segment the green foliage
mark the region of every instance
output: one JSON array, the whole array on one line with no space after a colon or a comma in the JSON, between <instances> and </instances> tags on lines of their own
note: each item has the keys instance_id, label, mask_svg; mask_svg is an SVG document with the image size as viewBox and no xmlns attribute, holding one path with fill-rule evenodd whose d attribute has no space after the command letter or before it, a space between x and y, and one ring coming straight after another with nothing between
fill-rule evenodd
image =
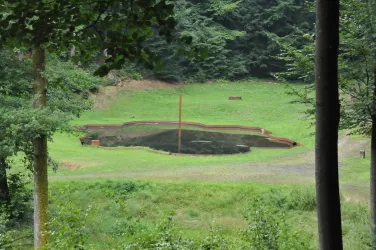
<instances>
[{"instance_id":1,"label":"green foliage","mask_svg":"<svg viewBox=\"0 0 376 250\"><path fill-rule=\"evenodd\" d=\"M310 236L301 231L296 231L290 227L286 222L286 218L285 211L281 208L266 205L267 203L261 198L256 197L247 211L245 218L249 221L249 225L247 229L244 233L244 237L249 245L249 249L313 249L309 243Z\"/></svg>"},{"instance_id":2,"label":"green foliage","mask_svg":"<svg viewBox=\"0 0 376 250\"><path fill-rule=\"evenodd\" d=\"M149 42L149 46L157 51L160 56L164 58L165 66L164 70L155 73L158 78L166 80L178 81L185 80L193 82L201 82L222 77L232 78L245 72L244 66L239 62L232 58L232 53L226 47L228 43L244 35L241 31L227 28L214 20L216 15L220 13L222 14L235 8L238 4L224 1L206 1L198 3L193 1L185 0L176 1L175 17L178 22L176 29L178 35L191 37L192 43L195 47L207 50L205 58L193 57L186 57L179 53L181 45L176 43L166 44L157 37Z\"/></svg>"},{"instance_id":3,"label":"green foliage","mask_svg":"<svg viewBox=\"0 0 376 250\"><path fill-rule=\"evenodd\" d=\"M308 211L312 211L316 209L316 199L315 190L312 188L298 187L294 187L287 193L283 192L279 189L271 189L265 196L264 202L278 209L293 210Z\"/></svg>"},{"instance_id":4,"label":"green foliage","mask_svg":"<svg viewBox=\"0 0 376 250\"><path fill-rule=\"evenodd\" d=\"M357 1L347 0L341 2L340 34L339 73L339 85L341 97L341 112L340 129L351 129L353 133L365 135L369 135L371 128L371 122L375 112L374 97L373 93L375 78L374 69L376 64L374 32L376 25L370 10L375 9L375 1ZM309 104L306 114L313 119L315 112L315 103L313 98L314 88L312 84L314 77L314 36L312 32L305 33L298 30L294 36L301 36L302 43L298 45L295 41L289 40L281 40L279 41L283 50L278 58L287 61L288 71L280 73L277 78L284 80L298 76L298 79L310 84L306 87L305 92L293 87L289 86L289 92L297 97L297 102Z\"/></svg>"},{"instance_id":5,"label":"green foliage","mask_svg":"<svg viewBox=\"0 0 376 250\"><path fill-rule=\"evenodd\" d=\"M30 242L30 241L32 237L32 230L28 229L19 228L15 228L9 227L9 219L7 214L0 211L0 248L3 249L22 249L29 248L33 245Z\"/></svg>"},{"instance_id":6,"label":"green foliage","mask_svg":"<svg viewBox=\"0 0 376 250\"><path fill-rule=\"evenodd\" d=\"M101 77L96 77L79 68L70 61L64 61L60 59L57 55L52 54L47 57L47 65L45 75L48 82L49 88L52 88L48 92L59 90L67 94L71 93L82 94L86 91L95 91L101 84L102 86L104 81Z\"/></svg>"},{"instance_id":7,"label":"green foliage","mask_svg":"<svg viewBox=\"0 0 376 250\"><path fill-rule=\"evenodd\" d=\"M5 160L7 167L13 167L15 164L10 159L22 152L24 166L31 171L33 159L32 141L41 135L45 135L51 140L54 133L58 131L71 132L72 128L70 122L74 117L79 116L82 112L91 108L91 103L87 99L87 94L92 88L97 88L102 81L97 78L90 75L74 66L70 63L63 62L55 56L50 56L47 65L51 65L45 73L49 87L47 94L48 104L46 108L40 109L35 107L34 102L37 97L32 94L32 83L30 75L31 70L31 66L29 61L22 58L17 58L15 53L5 49L0 51L4 57L0 67L0 128L1 132L0 137L0 155ZM16 175L8 175L8 180L4 180L10 191L10 203L6 208L9 218L12 223L22 220L26 222L29 220L31 191L25 188L22 182L22 176ZM48 155L49 164L56 171L57 167L57 163ZM5 174L10 169L6 168L2 170Z\"/></svg>"},{"instance_id":8,"label":"green foliage","mask_svg":"<svg viewBox=\"0 0 376 250\"><path fill-rule=\"evenodd\" d=\"M213 15L223 15L228 12L232 10L236 9L241 1L237 1L235 2L231 0L210 0L210 8L215 14Z\"/></svg>"},{"instance_id":9,"label":"green foliage","mask_svg":"<svg viewBox=\"0 0 376 250\"><path fill-rule=\"evenodd\" d=\"M0 94L8 96L18 96L29 95L32 90L32 85L30 84L31 78L31 65L29 61L25 61L16 59L14 52L8 50L0 49Z\"/></svg>"},{"instance_id":10,"label":"green foliage","mask_svg":"<svg viewBox=\"0 0 376 250\"><path fill-rule=\"evenodd\" d=\"M229 0L207 0L203 1L187 0L180 0L175 2L175 17L178 22L176 29L177 35L189 35L192 39L192 43L195 47L207 49L206 58L187 58L178 53L179 45L175 43L167 44L157 37L149 41L148 45L164 59L165 65L163 70L153 75L159 79L176 81L201 82L222 78L229 79L243 79L250 76L269 76L273 72L285 71L285 61L274 57L281 51L280 43L275 40L276 36L281 39L293 41L297 44L305 44L299 36L293 36L297 30L312 31L314 19L304 1L296 0L276 0L270 1L248 0L239 1Z\"/></svg>"},{"instance_id":11,"label":"green foliage","mask_svg":"<svg viewBox=\"0 0 376 250\"><path fill-rule=\"evenodd\" d=\"M31 245L32 231L30 227L32 219L32 190L27 187L28 183L21 173L9 175L7 180L10 194L10 204L4 205L0 208L0 249L22 249Z\"/></svg>"},{"instance_id":12,"label":"green foliage","mask_svg":"<svg viewBox=\"0 0 376 250\"><path fill-rule=\"evenodd\" d=\"M295 40L299 44L299 38L290 36L298 30L303 30L308 31L313 29L314 18L305 4L305 1L295 0L275 0L271 1L249 0L242 1L237 8L232 11L219 22L236 27L242 27L238 30L245 32L245 35L236 40L230 47L235 55L241 55L237 60L244 60L246 64L246 68L250 76L270 76L270 73L284 71L285 69L285 61L274 58L280 51L280 47L278 42L276 42L275 38Z\"/></svg>"},{"instance_id":13,"label":"green foliage","mask_svg":"<svg viewBox=\"0 0 376 250\"><path fill-rule=\"evenodd\" d=\"M364 203L351 203L341 202L342 206L341 205L342 221L342 230L344 237L344 247L347 247L359 249L371 249L371 236L369 228L369 223L370 219L369 208L368 204Z\"/></svg>"},{"instance_id":14,"label":"green foliage","mask_svg":"<svg viewBox=\"0 0 376 250\"><path fill-rule=\"evenodd\" d=\"M376 23L373 17L373 13L376 9L375 5L375 1L361 2L347 0L342 3L342 11L341 24L344 28L341 28L341 50L339 62L339 85L343 93L342 102L343 109L342 114L341 127L353 129L352 133L357 133L365 135L369 135L371 131L371 123L375 116L375 99L374 92L376 76L376 56L375 44L376 46L375 33Z\"/></svg>"},{"instance_id":15,"label":"green foliage","mask_svg":"<svg viewBox=\"0 0 376 250\"><path fill-rule=\"evenodd\" d=\"M161 60L149 49L144 46L145 41L157 34L169 42L177 40L173 33L176 24L176 20L172 17L174 5L164 0L160 1L154 0L110 1L91 1L81 0L49 2L32 0L20 1L7 1L0 6L0 44L21 47L28 47L41 46L54 53L73 51L72 55L75 62L91 62L99 52L106 51L105 62L97 69L96 74L103 76L113 69L120 69L126 60L137 61L149 68L158 67ZM179 40L184 42L187 38L183 37Z\"/></svg>"},{"instance_id":16,"label":"green foliage","mask_svg":"<svg viewBox=\"0 0 376 250\"><path fill-rule=\"evenodd\" d=\"M152 75L162 80L200 82L221 78L232 79L240 79L251 76L270 76L270 72L279 72L285 70L285 61L274 58L280 52L280 44L273 38L280 37L293 41L297 44L305 44L299 36L292 37L296 30L312 31L314 19L304 0L275 0L271 1L249 0L238 1L234 0L207 0L203 1L189 0L174 1L174 6L164 1L112 1L107 5L103 2L91 1L89 7L83 11L81 6L86 5L79 0L68 3L35 4L35 8L43 8L44 12L39 14L51 20L38 32L30 27L40 24L39 16L33 16L32 9L25 9L26 4L32 4L33 0L28 0L30 3L9 5L2 11L6 13L2 22L4 34L1 39L5 40L8 36L20 38L24 43L48 42L35 38L45 35L49 36L47 49L66 53L74 47L74 60L82 62L89 62L98 57L100 51L106 51L107 56L100 56L103 63L97 73L102 75L113 69L119 69L123 64L127 69L131 63L159 70L153 73L138 67L139 73L145 76ZM23 15L35 20L18 18L10 12L17 11L18 16ZM17 25L21 25L23 33L29 35L23 37L16 30ZM72 16L70 21L63 20L63 16ZM148 8L148 16L142 12ZM139 75L134 75L130 78L139 78ZM28 24L23 27L23 21ZM15 41L11 39L7 42Z\"/></svg>"},{"instance_id":17,"label":"green foliage","mask_svg":"<svg viewBox=\"0 0 376 250\"><path fill-rule=\"evenodd\" d=\"M0 67L0 74L2 77L0 81L0 87L4 90L3 94L0 98L2 105L0 109L2 126L4 127L3 134L19 144L22 138L25 142L32 139L37 135L42 134L52 135L55 131L60 130L67 131L69 128L68 122L74 117L79 115L83 111L90 109L91 103L86 99L89 91L97 88L103 82L99 78L94 77L79 69L69 62L63 62L53 55L48 58L46 76L49 87L47 95L48 101L48 105L45 110L35 109L33 105L32 85L30 76L31 68L29 61L25 60L18 60L14 54L7 50L0 50L5 57L3 59L4 65Z\"/></svg>"},{"instance_id":18,"label":"green foliage","mask_svg":"<svg viewBox=\"0 0 376 250\"><path fill-rule=\"evenodd\" d=\"M123 81L126 80L140 80L144 79L143 75L147 75L147 71L141 67L133 63L129 62L126 63L126 64L122 66L122 68L114 72L113 72L119 79Z\"/></svg>"},{"instance_id":19,"label":"green foliage","mask_svg":"<svg viewBox=\"0 0 376 250\"><path fill-rule=\"evenodd\" d=\"M86 230L86 218L91 215L91 206L88 207L83 211L71 201L69 200L62 202L57 201L54 205L54 210L50 216L52 218L49 223L49 231L45 232L50 236L50 241L45 248L47 249L61 250L70 249L90 249L90 245L85 246L88 236Z\"/></svg>"},{"instance_id":20,"label":"green foliage","mask_svg":"<svg viewBox=\"0 0 376 250\"><path fill-rule=\"evenodd\" d=\"M91 76L68 63L64 63L54 56L50 57L47 63L50 66L46 73L49 89L47 95L48 101L48 105L46 109L36 109L33 104L34 97L32 93L30 71L31 73L31 66L29 61L17 59L16 55L8 50L1 50L0 53L4 56L0 66L0 89L4 90L0 98L0 126L2 130L0 148L0 152L3 157L11 156L22 150L29 157L31 153L31 140L42 134L48 135L51 139L52 134L58 131L70 131L69 121L74 117L79 116L80 113L90 108L91 104L87 99L87 91L93 88L97 88L101 81L97 78Z\"/></svg>"},{"instance_id":21,"label":"green foliage","mask_svg":"<svg viewBox=\"0 0 376 250\"><path fill-rule=\"evenodd\" d=\"M137 238L135 239L135 243L131 244L125 244L122 246L126 249L169 249L186 249L190 246L189 242L185 242L177 232L173 225L172 221L172 217L168 216L163 218L160 222L156 224L155 229L147 235L142 234Z\"/></svg>"},{"instance_id":22,"label":"green foliage","mask_svg":"<svg viewBox=\"0 0 376 250\"><path fill-rule=\"evenodd\" d=\"M30 222L32 213L32 190L26 186L30 183L24 180L25 176L19 173L17 174L12 174L8 176L8 184L10 195L10 205L6 206L3 212L9 216L8 226L14 226L20 224L26 224Z\"/></svg>"},{"instance_id":23,"label":"green foliage","mask_svg":"<svg viewBox=\"0 0 376 250\"><path fill-rule=\"evenodd\" d=\"M80 181L54 183L51 189L53 198L52 209L53 221L60 221L52 231L65 232L56 237L70 246L79 244L73 239L75 234L80 240L83 233L85 237L81 242L84 249L112 248L117 249L255 249L312 249L312 236L309 232L315 227L311 223L314 215L303 199L296 201L297 206L291 207L286 197L299 195L310 191L294 191L297 187L279 189L275 188L274 195L268 196L270 189L259 186L257 190L247 184L224 184L173 183L126 181ZM177 214L176 210L187 210L192 207L201 214L197 217L192 218ZM241 225L225 226L221 220L229 217ZM247 207L245 220L242 215L245 207ZM275 204L284 197L280 207ZM297 220L302 222L305 226L298 225ZM86 210L89 206L91 209L86 216ZM82 215L81 221L76 219ZM213 216L219 220L214 222ZM68 208L62 208L63 203ZM61 209L65 213L58 213Z\"/></svg>"}]
</instances>

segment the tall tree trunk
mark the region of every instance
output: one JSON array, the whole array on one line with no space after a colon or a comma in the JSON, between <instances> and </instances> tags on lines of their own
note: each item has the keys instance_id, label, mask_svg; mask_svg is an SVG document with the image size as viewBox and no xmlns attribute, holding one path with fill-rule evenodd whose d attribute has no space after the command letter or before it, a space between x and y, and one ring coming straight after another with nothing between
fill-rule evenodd
<instances>
[{"instance_id":1,"label":"tall tree trunk","mask_svg":"<svg viewBox=\"0 0 376 250\"><path fill-rule=\"evenodd\" d=\"M318 218L319 244L320 250L339 250L343 249L342 242L342 236L339 189L338 170L338 131L340 110L338 84L338 58L339 36L339 0L317 0L316 13L316 61L315 65L316 77L316 140L315 151L316 173L317 210Z\"/></svg>"},{"instance_id":2,"label":"tall tree trunk","mask_svg":"<svg viewBox=\"0 0 376 250\"><path fill-rule=\"evenodd\" d=\"M0 205L9 204L10 202L10 196L9 189L7 181L7 171L6 173L7 165L4 157L0 157Z\"/></svg>"},{"instance_id":3,"label":"tall tree trunk","mask_svg":"<svg viewBox=\"0 0 376 250\"><path fill-rule=\"evenodd\" d=\"M371 222L371 237L372 249L376 249L376 109L375 111L376 105L376 65L374 65L373 72L373 104L371 108L372 127L371 136L371 151L370 174L371 176L370 181L370 200ZM371 35L370 40L373 45L375 44L376 40L374 37L373 19L373 15L375 8L375 4L374 0L368 0L368 8L369 24L371 31ZM374 64L376 61L376 55L374 52Z\"/></svg>"},{"instance_id":4,"label":"tall tree trunk","mask_svg":"<svg viewBox=\"0 0 376 250\"><path fill-rule=\"evenodd\" d=\"M371 157L370 170L371 174L370 187L370 199L371 221L371 231L372 249L376 249L376 118L374 115L372 118L372 125L371 146Z\"/></svg>"},{"instance_id":5,"label":"tall tree trunk","mask_svg":"<svg viewBox=\"0 0 376 250\"><path fill-rule=\"evenodd\" d=\"M372 249L376 249L376 109L375 111L376 105L376 65L374 65L373 72L373 98L372 113L371 115L372 119L371 152L370 173L371 177L370 182L370 199L371 221L371 231ZM371 4L370 9L374 9L374 5ZM376 55L375 53L374 58L376 62ZM374 44L375 40L376 39L372 38ZM373 24L371 16L371 25Z\"/></svg>"},{"instance_id":6,"label":"tall tree trunk","mask_svg":"<svg viewBox=\"0 0 376 250\"><path fill-rule=\"evenodd\" d=\"M40 136L33 141L34 157L34 247L36 248L45 246L47 242L47 235L43 232L46 232L48 219L47 215L48 209L48 184L47 161L47 139L46 135L38 135ZM47 90L46 81L44 76L45 68L45 52L44 48L38 47L34 47L32 53L33 71L34 91L37 96L35 103L34 103L36 107L43 108L46 106L46 94Z\"/></svg>"}]
</instances>

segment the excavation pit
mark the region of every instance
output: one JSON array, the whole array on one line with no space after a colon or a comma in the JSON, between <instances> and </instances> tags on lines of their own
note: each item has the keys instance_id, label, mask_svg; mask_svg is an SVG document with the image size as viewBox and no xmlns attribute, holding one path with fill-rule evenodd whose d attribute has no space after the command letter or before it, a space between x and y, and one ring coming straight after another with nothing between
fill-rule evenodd
<instances>
[{"instance_id":1,"label":"excavation pit","mask_svg":"<svg viewBox=\"0 0 376 250\"><path fill-rule=\"evenodd\" d=\"M252 148L283 148L287 149L299 145L295 142L286 138L272 137L270 132L264 129L256 127L232 126L217 126L213 125L209 126L197 123L189 123L185 122L182 126L181 149L180 154L203 155L223 155L245 153L251 152ZM144 121L142 122L136 122L126 123L119 125L87 125L83 127L83 131L87 132L87 136L80 138L82 144L90 145L92 140L99 140L102 147L146 147L154 150L167 152L173 154L178 154L178 130L176 122L164 121Z\"/></svg>"}]
</instances>

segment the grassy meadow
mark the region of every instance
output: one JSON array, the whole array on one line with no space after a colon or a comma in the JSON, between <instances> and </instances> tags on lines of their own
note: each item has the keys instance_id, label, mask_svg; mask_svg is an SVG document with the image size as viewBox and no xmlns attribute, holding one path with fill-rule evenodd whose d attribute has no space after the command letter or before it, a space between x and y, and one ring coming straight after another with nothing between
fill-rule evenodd
<instances>
[{"instance_id":1,"label":"grassy meadow","mask_svg":"<svg viewBox=\"0 0 376 250\"><path fill-rule=\"evenodd\" d=\"M108 148L81 146L77 135L57 134L49 145L51 156L61 164L57 172L50 171L51 214L54 219L51 227L55 232L52 237L62 234L64 239L81 239L86 249L273 249L317 249L317 224L315 208L313 151L314 145L313 129L304 117L305 105L291 104L293 98L285 93L285 85L254 80L235 83L220 82L209 84L197 84L170 86L157 89L134 90L120 89L102 100L101 107L86 113L74 121L72 125L99 124L118 124L131 121L154 120L178 120L178 95L183 94L183 121L217 125L240 125L261 127L270 131L275 136L289 138L303 145L290 149L265 149L255 148L248 154L221 156L176 156L160 154L143 149L125 148ZM369 158L360 161L358 148L368 147L368 139L343 137L340 153L341 165L340 174L342 191L344 242L346 249L365 249L369 248L368 229L368 212L367 203L369 174L368 167ZM242 101L229 101L228 96L242 96ZM65 245L60 242L53 247L63 249ZM268 236L260 240L260 234Z\"/></svg>"}]
</instances>

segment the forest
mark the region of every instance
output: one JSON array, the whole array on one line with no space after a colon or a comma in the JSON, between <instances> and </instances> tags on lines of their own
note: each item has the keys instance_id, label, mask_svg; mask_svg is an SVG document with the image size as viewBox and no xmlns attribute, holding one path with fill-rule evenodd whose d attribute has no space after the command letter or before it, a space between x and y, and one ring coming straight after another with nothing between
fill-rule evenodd
<instances>
[{"instance_id":1,"label":"forest","mask_svg":"<svg viewBox=\"0 0 376 250\"><path fill-rule=\"evenodd\" d=\"M374 18L376 0L359 1L349 0L203 0L70 0L4 0L0 5L0 249L329 249L376 249L376 22Z\"/></svg>"}]
</instances>

